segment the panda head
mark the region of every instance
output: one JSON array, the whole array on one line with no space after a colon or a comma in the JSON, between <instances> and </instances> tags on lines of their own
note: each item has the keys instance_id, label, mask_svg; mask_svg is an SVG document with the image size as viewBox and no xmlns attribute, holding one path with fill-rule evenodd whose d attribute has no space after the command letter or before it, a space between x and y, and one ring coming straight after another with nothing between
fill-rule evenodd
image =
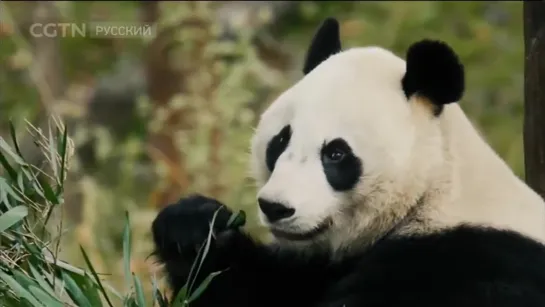
<instances>
[{"instance_id":1,"label":"panda head","mask_svg":"<svg viewBox=\"0 0 545 307\"><path fill-rule=\"evenodd\" d=\"M370 242L384 235L405 217L433 188L449 158L443 148L443 136L439 123L443 106L461 99L464 87L464 70L456 55L449 46L442 42L426 40L415 43L408 49L405 61L387 50L377 47L354 48L342 52L339 36L339 23L333 19L326 19L316 33L307 52L302 79L279 96L261 116L252 143L252 171L258 185L258 199L260 220L269 228L276 239L285 243L301 244L322 242L338 248L360 239Z\"/></svg>"}]
</instances>

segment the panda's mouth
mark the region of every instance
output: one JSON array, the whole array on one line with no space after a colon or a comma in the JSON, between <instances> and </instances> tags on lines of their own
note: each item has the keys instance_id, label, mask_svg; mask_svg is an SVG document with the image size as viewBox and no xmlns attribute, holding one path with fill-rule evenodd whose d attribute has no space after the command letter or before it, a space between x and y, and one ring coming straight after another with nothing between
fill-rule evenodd
<instances>
[{"instance_id":1,"label":"panda's mouth","mask_svg":"<svg viewBox=\"0 0 545 307\"><path fill-rule=\"evenodd\" d=\"M332 224L332 218L328 218L324 220L314 228L308 231L303 232L299 231L294 231L282 229L271 227L270 230L271 232L276 238L289 240L294 241L299 241L308 240L312 239L328 230Z\"/></svg>"}]
</instances>

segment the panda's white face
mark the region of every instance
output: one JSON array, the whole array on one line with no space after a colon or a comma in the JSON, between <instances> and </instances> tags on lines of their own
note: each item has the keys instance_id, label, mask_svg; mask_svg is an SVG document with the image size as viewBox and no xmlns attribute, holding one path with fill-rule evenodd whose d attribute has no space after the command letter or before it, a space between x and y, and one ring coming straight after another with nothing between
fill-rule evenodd
<instances>
[{"instance_id":1,"label":"panda's white face","mask_svg":"<svg viewBox=\"0 0 545 307\"><path fill-rule=\"evenodd\" d=\"M405 61L386 50L375 47L353 49L334 55L322 63L295 85L280 96L262 115L252 143L252 169L259 187L258 198L261 221L270 228L276 238L294 242L323 239L333 240L336 234L346 240L348 230L363 235L367 229L372 237L381 229L386 229L422 196L430 169L442 159L439 130L429 105L409 103L402 88L401 81L405 72Z\"/></svg>"},{"instance_id":2,"label":"panda's white face","mask_svg":"<svg viewBox=\"0 0 545 307\"><path fill-rule=\"evenodd\" d=\"M356 48L341 52L338 21L328 18L318 30L308 51L303 70L305 77L285 92L262 114L252 142L252 171L259 187L258 198L261 220L278 240L298 244L325 243L336 250L344 245L354 247L356 239L366 243L378 239L399 225L417 204L422 203L444 179L441 175L449 165L439 118L444 105L457 101L462 96L464 85L464 71L455 53L443 42L424 40L412 45L407 52L405 61L389 51L378 47Z\"/></svg>"}]
</instances>

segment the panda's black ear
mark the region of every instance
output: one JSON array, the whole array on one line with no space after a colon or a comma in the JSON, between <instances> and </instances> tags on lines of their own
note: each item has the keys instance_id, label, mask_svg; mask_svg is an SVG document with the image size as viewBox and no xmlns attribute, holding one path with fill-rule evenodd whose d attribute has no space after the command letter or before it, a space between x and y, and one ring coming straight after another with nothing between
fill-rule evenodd
<instances>
[{"instance_id":1,"label":"panda's black ear","mask_svg":"<svg viewBox=\"0 0 545 307\"><path fill-rule=\"evenodd\" d=\"M340 38L339 22L333 18L327 18L322 23L316 32L308 49L306 55L306 57L303 68L303 73L306 75L330 56L341 51L342 48Z\"/></svg>"},{"instance_id":2,"label":"panda's black ear","mask_svg":"<svg viewBox=\"0 0 545 307\"><path fill-rule=\"evenodd\" d=\"M402 80L403 90L408 98L416 94L426 97L441 110L443 105L459 101L464 93L465 81L464 68L455 52L445 43L440 41L426 40L422 40L409 47L406 58L406 73Z\"/></svg>"}]
</instances>

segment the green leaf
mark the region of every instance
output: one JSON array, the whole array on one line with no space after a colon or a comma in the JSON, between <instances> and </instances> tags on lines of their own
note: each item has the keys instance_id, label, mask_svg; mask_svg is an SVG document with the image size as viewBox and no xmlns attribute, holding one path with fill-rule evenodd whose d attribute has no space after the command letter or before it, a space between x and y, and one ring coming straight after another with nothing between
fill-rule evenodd
<instances>
[{"instance_id":1,"label":"green leaf","mask_svg":"<svg viewBox=\"0 0 545 307\"><path fill-rule=\"evenodd\" d=\"M227 228L238 228L244 226L244 225L246 222L246 213L242 210L241 210L236 213L234 213L232 214L227 222Z\"/></svg>"},{"instance_id":2,"label":"green leaf","mask_svg":"<svg viewBox=\"0 0 545 307\"><path fill-rule=\"evenodd\" d=\"M63 281L61 278L61 274L55 272L55 274L45 271L43 271L45 277L49 284L57 286L62 286L62 289L61 289L63 293L66 292L63 285L64 282Z\"/></svg>"},{"instance_id":3,"label":"green leaf","mask_svg":"<svg viewBox=\"0 0 545 307\"><path fill-rule=\"evenodd\" d=\"M13 207L8 197L8 194L6 186L8 186L8 182L7 184L5 180L6 179L0 178L0 202L4 203L7 208L9 209Z\"/></svg>"},{"instance_id":4,"label":"green leaf","mask_svg":"<svg viewBox=\"0 0 545 307\"><path fill-rule=\"evenodd\" d=\"M145 307L145 297L143 288L140 280L133 272L132 276L133 276L135 288L136 298L139 307Z\"/></svg>"},{"instance_id":5,"label":"green leaf","mask_svg":"<svg viewBox=\"0 0 545 307\"><path fill-rule=\"evenodd\" d=\"M42 179L38 177L37 179L44 192L44 198L48 201L55 205L59 204L59 200L57 196L53 190L51 186L45 179Z\"/></svg>"},{"instance_id":6,"label":"green leaf","mask_svg":"<svg viewBox=\"0 0 545 307\"><path fill-rule=\"evenodd\" d=\"M168 305L164 299L163 294L159 291L156 278L153 276L151 281L152 283L152 291L153 299L152 303L154 307L155 302L157 302L159 306L160 307L168 307Z\"/></svg>"},{"instance_id":7,"label":"green leaf","mask_svg":"<svg viewBox=\"0 0 545 307\"><path fill-rule=\"evenodd\" d=\"M6 158L2 153L0 150L0 163L4 169L5 169L9 176L12 180L16 180L17 176L17 172L15 170L10 164Z\"/></svg>"},{"instance_id":8,"label":"green leaf","mask_svg":"<svg viewBox=\"0 0 545 307\"><path fill-rule=\"evenodd\" d=\"M32 264L33 263L29 263L29 267L32 274L37 283L41 286L40 287L50 295L54 297L55 297L55 294L53 289L51 286Z\"/></svg>"},{"instance_id":9,"label":"green leaf","mask_svg":"<svg viewBox=\"0 0 545 307\"><path fill-rule=\"evenodd\" d=\"M185 306L187 297L189 283L187 281L181 289L180 289L176 295L176 296L172 303L172 307L181 307Z\"/></svg>"},{"instance_id":10,"label":"green leaf","mask_svg":"<svg viewBox=\"0 0 545 307\"><path fill-rule=\"evenodd\" d=\"M124 270L126 285L127 289L129 289L132 283L131 276L130 260L131 256L131 235L129 215L127 211L125 213L125 224L123 234L123 254L124 266Z\"/></svg>"},{"instance_id":11,"label":"green leaf","mask_svg":"<svg viewBox=\"0 0 545 307\"><path fill-rule=\"evenodd\" d=\"M5 189L6 194L12 197L16 200L22 203L25 201L19 196L19 195L12 187L4 178L0 178L0 186L4 191Z\"/></svg>"},{"instance_id":12,"label":"green leaf","mask_svg":"<svg viewBox=\"0 0 545 307\"><path fill-rule=\"evenodd\" d=\"M81 274L70 270L63 271L67 274L78 284L81 291L85 297L89 300L90 304L94 307L98 307L102 306L102 303L98 288L93 281L91 276L85 273Z\"/></svg>"},{"instance_id":13,"label":"green leaf","mask_svg":"<svg viewBox=\"0 0 545 307\"><path fill-rule=\"evenodd\" d=\"M15 128L12 121L10 119L9 124L9 129L12 141L13 144L18 155L22 158L23 158L23 156L17 141L16 133Z\"/></svg>"},{"instance_id":14,"label":"green leaf","mask_svg":"<svg viewBox=\"0 0 545 307\"><path fill-rule=\"evenodd\" d=\"M15 162L20 165L27 165L27 164L20 156L13 152L13 151L9 144L1 137L0 138L0 149L7 154L12 157Z\"/></svg>"},{"instance_id":15,"label":"green leaf","mask_svg":"<svg viewBox=\"0 0 545 307\"><path fill-rule=\"evenodd\" d=\"M90 261L88 256L82 246L80 246L80 249L83 255L84 259L92 274L98 286L107 302L110 307L114 307L110 300L98 276L98 275L95 270Z\"/></svg>"},{"instance_id":16,"label":"green leaf","mask_svg":"<svg viewBox=\"0 0 545 307\"><path fill-rule=\"evenodd\" d=\"M199 264L197 268L197 272L195 273L194 278L191 282L189 288L188 292L190 295L194 282L198 275L206 257L208 254L212 240L214 226L219 210L217 210L214 214L212 220L210 224L208 235L205 243L202 255L200 255L200 259Z\"/></svg>"},{"instance_id":17,"label":"green leaf","mask_svg":"<svg viewBox=\"0 0 545 307\"><path fill-rule=\"evenodd\" d=\"M52 130L50 125L49 127L48 142L48 148L50 157L49 160L51 168L53 172L53 176L58 179L57 156L57 150L56 152L57 147L55 143L55 140L52 134Z\"/></svg>"},{"instance_id":18,"label":"green leaf","mask_svg":"<svg viewBox=\"0 0 545 307\"><path fill-rule=\"evenodd\" d=\"M78 304L78 306L83 307L92 307L91 303L89 301L85 296L81 290L79 286L67 273L63 272L62 271L61 275L70 296L72 300Z\"/></svg>"},{"instance_id":19,"label":"green leaf","mask_svg":"<svg viewBox=\"0 0 545 307\"><path fill-rule=\"evenodd\" d=\"M138 305L134 297L130 296L124 300L124 307L138 307Z\"/></svg>"},{"instance_id":20,"label":"green leaf","mask_svg":"<svg viewBox=\"0 0 545 307\"><path fill-rule=\"evenodd\" d=\"M68 130L66 126L65 126L63 131L62 142L59 149L58 150L61 157L61 166L59 180L57 188L57 195L61 194L64 188L65 175L66 169L65 171L66 159L66 153L68 137Z\"/></svg>"},{"instance_id":21,"label":"green leaf","mask_svg":"<svg viewBox=\"0 0 545 307\"><path fill-rule=\"evenodd\" d=\"M12 295L8 294L8 295L0 297L0 306L11 307L22 307L22 301L20 301L18 297L13 297ZM23 305L26 306L28 306L28 304Z\"/></svg>"},{"instance_id":22,"label":"green leaf","mask_svg":"<svg viewBox=\"0 0 545 307\"><path fill-rule=\"evenodd\" d=\"M0 215L0 233L5 231L11 227L25 218L28 214L28 208L24 206L21 205L8 210L8 211Z\"/></svg>"},{"instance_id":23,"label":"green leaf","mask_svg":"<svg viewBox=\"0 0 545 307\"><path fill-rule=\"evenodd\" d=\"M156 291L154 293L154 297L155 299L158 303L159 307L169 307L167 302L163 295L162 294L157 288ZM174 307L176 306L171 306Z\"/></svg>"},{"instance_id":24,"label":"green leaf","mask_svg":"<svg viewBox=\"0 0 545 307\"><path fill-rule=\"evenodd\" d=\"M120 300L123 300L123 295L116 290L116 289L109 285L109 284L106 283L101 285L105 286L103 287L106 289L116 297ZM95 282L95 283L97 286L99 285Z\"/></svg>"},{"instance_id":25,"label":"green leaf","mask_svg":"<svg viewBox=\"0 0 545 307\"><path fill-rule=\"evenodd\" d=\"M18 296L27 300L33 306L39 307L43 307L44 305L39 303L39 301L29 292L22 286L11 276L0 270L0 279L6 283L9 288Z\"/></svg>"},{"instance_id":26,"label":"green leaf","mask_svg":"<svg viewBox=\"0 0 545 307\"><path fill-rule=\"evenodd\" d=\"M17 181L18 187L20 192L24 194L25 189L24 180L23 174L21 172L17 174Z\"/></svg>"},{"instance_id":27,"label":"green leaf","mask_svg":"<svg viewBox=\"0 0 545 307\"><path fill-rule=\"evenodd\" d=\"M176 295L175 299L173 302L173 307L185 307L188 303L188 296L191 297L191 290L195 281L198 276L199 272L206 257L209 251L210 245L212 240L213 230L213 226L215 222L219 210L215 212L211 222L207 238L206 240L199 250L197 257L193 263L189 275L188 280L184 286L180 290ZM195 274L193 274L195 266L198 263Z\"/></svg>"},{"instance_id":28,"label":"green leaf","mask_svg":"<svg viewBox=\"0 0 545 307\"><path fill-rule=\"evenodd\" d=\"M33 242L25 240L22 236L19 235L19 241L27 251L31 253L32 256L38 259L43 259L43 254L39 248L36 245L37 242Z\"/></svg>"},{"instance_id":29,"label":"green leaf","mask_svg":"<svg viewBox=\"0 0 545 307\"><path fill-rule=\"evenodd\" d=\"M23 167L20 169L32 186L34 192L36 193L41 197L45 199L46 197L44 196L42 187L38 184L39 182L37 176L29 168Z\"/></svg>"},{"instance_id":30,"label":"green leaf","mask_svg":"<svg viewBox=\"0 0 545 307\"><path fill-rule=\"evenodd\" d=\"M14 270L12 273L14 278L19 282L19 284L26 288L27 288L32 285L33 285L37 286L36 282L30 278L21 271L18 270Z\"/></svg>"},{"instance_id":31,"label":"green leaf","mask_svg":"<svg viewBox=\"0 0 545 307\"><path fill-rule=\"evenodd\" d=\"M36 298L46 306L49 307L64 307L63 303L40 288L39 288L35 286L31 285L28 289Z\"/></svg>"},{"instance_id":32,"label":"green leaf","mask_svg":"<svg viewBox=\"0 0 545 307\"><path fill-rule=\"evenodd\" d=\"M221 271L219 272L214 272L208 275L203 281L195 290L190 296L187 300L189 304L190 303L198 298L206 289L212 281L216 276L222 273Z\"/></svg>"}]
</instances>

